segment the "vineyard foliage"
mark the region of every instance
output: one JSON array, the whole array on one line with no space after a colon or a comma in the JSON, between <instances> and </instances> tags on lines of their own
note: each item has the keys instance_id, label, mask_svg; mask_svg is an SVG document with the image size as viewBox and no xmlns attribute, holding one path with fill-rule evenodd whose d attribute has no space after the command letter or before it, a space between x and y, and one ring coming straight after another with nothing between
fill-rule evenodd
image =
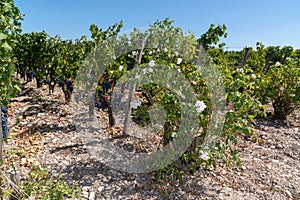
<instances>
[{"instance_id":1,"label":"vineyard foliage","mask_svg":"<svg viewBox=\"0 0 300 200\"><path fill-rule=\"evenodd\" d=\"M14 60L12 52L16 45L15 37L21 32L21 25L20 20L22 20L22 16L18 8L14 6L13 1L9 0L0 1L0 12L1 16L0 25L0 94L1 106L7 106L11 97L13 97L20 88L17 82L12 78L14 74L15 70Z\"/></svg>"},{"instance_id":2,"label":"vineyard foliage","mask_svg":"<svg viewBox=\"0 0 300 200\"><path fill-rule=\"evenodd\" d=\"M296 50L289 46L282 47L276 46L265 47L262 43L257 43L255 48L246 48L240 51L231 51L225 50L224 43L220 43L220 38L227 38L226 25L210 26L207 32L198 38L190 32L184 34L182 28L173 26L173 21L167 19L153 23L149 30L159 29L165 35L161 38L153 31L149 41L161 44L160 46L135 49L120 55L111 62L104 62L106 70L96 76L96 87L91 87L94 91L96 108L109 112L110 126L114 126L114 118L111 107L111 97L118 80L128 72L144 65L157 65L166 66L179 72L190 82L196 94L195 101L204 103L206 107L198 113L199 125L202 131L200 135L195 138L192 145L180 159L192 172L204 163L208 166L217 166L217 159L225 159L229 165L232 161L236 164L240 164L236 147L238 134L249 138L253 132L253 125L257 116L266 116L266 106L270 103L274 107L274 116L284 120L300 105L300 50ZM94 25L90 25L91 39L85 36L75 40L63 40L59 36L51 37L45 32L20 33L20 22L21 16L18 9L14 7L12 1L1 1L0 66L0 82L1 102L5 107L19 88L19 84L13 78L16 70L20 77L27 81L35 81L38 88L47 83L50 95L58 85L63 91L66 101L71 101L75 78L82 72L80 66L94 66L90 63L83 63L86 57L93 55L101 45L108 41L114 41L121 53L123 43L133 48L138 45L143 32L136 28L130 35L118 37L123 25L122 21L104 30ZM166 88L155 84L148 84L136 89L138 89L146 101L132 109L132 117L140 119L141 127L149 122L149 108L158 102L165 110L167 118L163 133L163 145L168 144L175 136L181 121L181 108L175 95ZM201 55L201 46L211 56L221 76L211 82L221 81L224 86L226 105L224 125L221 135L215 142L215 146L204 151L201 147L204 137L208 134L209 126L214 108L211 99L212 92L209 88L207 80L208 72L198 70L199 66L191 63L195 55ZM171 167L165 168L160 171L172 173L177 178L181 180L181 171L175 162ZM180 49L183 45L189 47L179 52L173 51L172 44ZM162 38L172 38L179 35L175 44L167 43L171 41ZM86 80L81 80L87 84Z\"/></svg>"}]
</instances>

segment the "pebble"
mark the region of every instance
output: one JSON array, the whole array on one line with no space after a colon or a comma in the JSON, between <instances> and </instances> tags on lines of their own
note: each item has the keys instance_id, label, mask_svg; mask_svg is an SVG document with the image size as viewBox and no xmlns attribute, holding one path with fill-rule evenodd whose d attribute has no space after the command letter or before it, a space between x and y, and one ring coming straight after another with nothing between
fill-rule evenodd
<instances>
[{"instance_id":1,"label":"pebble","mask_svg":"<svg viewBox=\"0 0 300 200\"><path fill-rule=\"evenodd\" d=\"M82 189L82 191L88 192L90 188L91 187L85 186L83 186Z\"/></svg>"},{"instance_id":2,"label":"pebble","mask_svg":"<svg viewBox=\"0 0 300 200\"><path fill-rule=\"evenodd\" d=\"M290 191L286 190L285 193L286 193L288 197L293 198L293 197Z\"/></svg>"},{"instance_id":3,"label":"pebble","mask_svg":"<svg viewBox=\"0 0 300 200\"><path fill-rule=\"evenodd\" d=\"M89 196L89 200L95 200L96 198L95 192L90 192Z\"/></svg>"},{"instance_id":4,"label":"pebble","mask_svg":"<svg viewBox=\"0 0 300 200\"><path fill-rule=\"evenodd\" d=\"M89 192L85 191L83 191L81 196L84 198L88 199L89 197Z\"/></svg>"},{"instance_id":5,"label":"pebble","mask_svg":"<svg viewBox=\"0 0 300 200\"><path fill-rule=\"evenodd\" d=\"M285 147L281 144L277 144L277 148L282 149Z\"/></svg>"},{"instance_id":6,"label":"pebble","mask_svg":"<svg viewBox=\"0 0 300 200\"><path fill-rule=\"evenodd\" d=\"M100 186L99 188L98 186L98 190L100 193L104 190L104 186Z\"/></svg>"}]
</instances>

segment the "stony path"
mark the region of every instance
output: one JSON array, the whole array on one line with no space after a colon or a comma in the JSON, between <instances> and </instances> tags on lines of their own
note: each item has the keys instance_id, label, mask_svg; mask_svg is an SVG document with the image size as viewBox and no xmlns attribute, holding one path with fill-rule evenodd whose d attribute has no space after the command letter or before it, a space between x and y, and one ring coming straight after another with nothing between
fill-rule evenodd
<instances>
[{"instance_id":1,"label":"stony path","mask_svg":"<svg viewBox=\"0 0 300 200\"><path fill-rule=\"evenodd\" d=\"M54 94L49 96L46 86L39 89L33 89L34 85L30 83L24 86L24 90L10 103L10 130L11 138L5 146L5 151L17 148L29 153L17 157L16 165L22 180L33 165L45 164L53 176L60 176L71 185L79 185L82 189L82 199L89 199L220 199L300 199L300 132L299 128L300 118L299 110L290 120L289 126L275 121L260 121L255 132L260 143L245 140L244 138L239 138L239 149L241 153L242 165L239 169L235 167L230 168L222 162L217 169L201 169L194 174L185 176L183 186L170 177L156 182L152 179L153 174L128 174L111 169L98 161L92 158L82 142L83 135L76 133L72 118L72 109L70 105L64 103L60 89L56 89ZM100 117L106 120L107 116L103 112ZM18 119L20 124L15 125Z\"/></svg>"}]
</instances>

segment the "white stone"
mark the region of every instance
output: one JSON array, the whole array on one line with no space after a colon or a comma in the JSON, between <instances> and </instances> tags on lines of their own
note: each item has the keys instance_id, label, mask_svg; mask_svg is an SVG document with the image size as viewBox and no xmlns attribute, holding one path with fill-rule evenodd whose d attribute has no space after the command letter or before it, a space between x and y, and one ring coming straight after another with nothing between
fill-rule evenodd
<instances>
[{"instance_id":1,"label":"white stone","mask_svg":"<svg viewBox=\"0 0 300 200\"><path fill-rule=\"evenodd\" d=\"M91 192L90 191L89 200L95 200L96 199L95 192Z\"/></svg>"}]
</instances>

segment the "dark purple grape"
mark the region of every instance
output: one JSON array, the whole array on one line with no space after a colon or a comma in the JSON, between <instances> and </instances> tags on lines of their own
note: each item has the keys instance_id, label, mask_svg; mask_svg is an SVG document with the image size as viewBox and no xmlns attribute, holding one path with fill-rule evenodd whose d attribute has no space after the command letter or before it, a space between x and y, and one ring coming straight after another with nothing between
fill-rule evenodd
<instances>
[{"instance_id":1,"label":"dark purple grape","mask_svg":"<svg viewBox=\"0 0 300 200\"><path fill-rule=\"evenodd\" d=\"M73 86L70 86L69 89L70 93L74 92L73 91Z\"/></svg>"},{"instance_id":2,"label":"dark purple grape","mask_svg":"<svg viewBox=\"0 0 300 200\"><path fill-rule=\"evenodd\" d=\"M70 87L72 84L72 82L68 80L65 80L65 85L66 83L67 87Z\"/></svg>"},{"instance_id":3,"label":"dark purple grape","mask_svg":"<svg viewBox=\"0 0 300 200\"><path fill-rule=\"evenodd\" d=\"M65 84L63 81L59 81L58 85L60 86L58 87L64 87L64 83Z\"/></svg>"},{"instance_id":4,"label":"dark purple grape","mask_svg":"<svg viewBox=\"0 0 300 200\"><path fill-rule=\"evenodd\" d=\"M102 84L102 88L104 93L108 93L107 92L111 87L110 83L108 80L103 83Z\"/></svg>"},{"instance_id":5,"label":"dark purple grape","mask_svg":"<svg viewBox=\"0 0 300 200\"><path fill-rule=\"evenodd\" d=\"M65 85L66 83L67 88L70 92L71 94L73 91L73 85L71 81L67 80L65 80Z\"/></svg>"},{"instance_id":6,"label":"dark purple grape","mask_svg":"<svg viewBox=\"0 0 300 200\"><path fill-rule=\"evenodd\" d=\"M58 76L56 76L55 80L57 85L58 84L59 84L60 81Z\"/></svg>"},{"instance_id":7,"label":"dark purple grape","mask_svg":"<svg viewBox=\"0 0 300 200\"><path fill-rule=\"evenodd\" d=\"M3 137L5 140L8 136L8 111L6 107L2 107L1 110L1 115L2 127Z\"/></svg>"}]
</instances>

